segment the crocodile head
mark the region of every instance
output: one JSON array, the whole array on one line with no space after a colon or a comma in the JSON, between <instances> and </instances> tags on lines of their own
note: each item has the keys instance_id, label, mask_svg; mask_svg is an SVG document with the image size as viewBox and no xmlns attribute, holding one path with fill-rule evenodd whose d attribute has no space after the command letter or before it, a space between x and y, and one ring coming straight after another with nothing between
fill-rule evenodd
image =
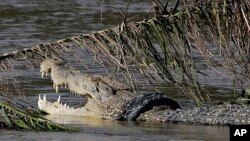
<instances>
[{"instance_id":1,"label":"crocodile head","mask_svg":"<svg viewBox=\"0 0 250 141\"><path fill-rule=\"evenodd\" d=\"M115 95L117 95L117 91L129 90L129 87L109 77L105 77L97 75L87 75L82 73L74 68L70 67L60 59L48 58L41 62L40 69L41 75L42 77L50 73L51 74L51 78L53 82L53 86L58 93L60 87L64 86L68 88L72 94L76 94L82 96L87 99L87 103L80 110L94 111L92 114L95 112L98 113L102 113L103 108L104 109L108 110L111 104L113 106L111 101L113 101ZM57 114L67 113L70 115L82 115L79 113L85 113L83 112L79 112L80 109L75 109L70 107L66 105L62 105L60 101L60 96L57 101L58 102L52 103L48 102L45 97L39 97L38 106L42 110L50 114L54 113L60 109L60 113ZM124 103L127 101L121 99L120 103ZM92 112L84 112L86 113L90 113Z\"/></svg>"}]
</instances>

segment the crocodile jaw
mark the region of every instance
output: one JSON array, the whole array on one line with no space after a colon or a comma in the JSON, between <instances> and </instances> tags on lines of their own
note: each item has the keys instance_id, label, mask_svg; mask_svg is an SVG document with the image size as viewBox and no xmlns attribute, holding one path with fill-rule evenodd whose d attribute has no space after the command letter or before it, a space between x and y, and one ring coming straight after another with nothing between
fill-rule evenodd
<instances>
[{"instance_id":1,"label":"crocodile jaw","mask_svg":"<svg viewBox=\"0 0 250 141\"><path fill-rule=\"evenodd\" d=\"M51 73L51 79L53 82L53 89L54 87L57 94L58 92L60 87L64 87L66 88L68 87L71 93L80 95L85 96L89 96L95 100L96 102L106 99L104 98L106 97L102 96L107 90L106 88L104 91L100 88L99 88L101 92L99 92L94 82L92 82L92 78L81 73L79 71L69 67L59 60L55 60L50 58L48 58L41 62L40 68L41 76L42 77L44 77L44 75L48 76L48 73ZM112 93L110 89L108 93Z\"/></svg>"},{"instance_id":2,"label":"crocodile jaw","mask_svg":"<svg viewBox=\"0 0 250 141\"><path fill-rule=\"evenodd\" d=\"M70 107L65 103L66 104L62 104L61 99L61 97L59 96L57 101L53 103L54 102L51 102L47 101L46 96L45 94L42 99L40 95L39 94L38 106L40 110L52 115L65 115L82 116L87 116L84 113L86 112L82 112L82 108L76 108Z\"/></svg>"}]
</instances>

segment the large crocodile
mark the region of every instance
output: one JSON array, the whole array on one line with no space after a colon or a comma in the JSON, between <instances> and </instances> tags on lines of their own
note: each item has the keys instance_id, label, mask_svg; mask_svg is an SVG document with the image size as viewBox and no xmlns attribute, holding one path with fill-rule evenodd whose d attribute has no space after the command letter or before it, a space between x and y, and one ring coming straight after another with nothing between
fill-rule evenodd
<instances>
[{"instance_id":1,"label":"large crocodile","mask_svg":"<svg viewBox=\"0 0 250 141\"><path fill-rule=\"evenodd\" d=\"M44 111L49 114L64 115L85 116L109 119L128 120L143 120L167 122L177 122L197 124L221 125L238 124L250 124L250 106L245 104L239 105L224 104L220 105L204 105L200 107L183 107L179 105L179 103L166 95L161 93L157 93L144 95L140 95L134 92L127 86L109 77L96 75L88 75L82 73L76 69L69 66L61 59L57 59L47 58L40 64L42 76L43 77L51 72L51 78L53 82L53 86L58 93L60 86L68 87L72 93L84 96L87 100L86 104L82 107L78 108L74 108L62 103L59 96L57 102L48 102L45 95L42 99L39 95L38 105L40 110Z\"/></svg>"}]
</instances>

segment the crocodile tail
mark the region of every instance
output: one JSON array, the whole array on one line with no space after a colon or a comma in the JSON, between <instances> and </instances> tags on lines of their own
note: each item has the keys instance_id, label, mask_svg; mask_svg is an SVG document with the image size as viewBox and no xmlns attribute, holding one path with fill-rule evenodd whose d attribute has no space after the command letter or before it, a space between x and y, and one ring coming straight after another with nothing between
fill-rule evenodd
<instances>
[{"instance_id":1,"label":"crocodile tail","mask_svg":"<svg viewBox=\"0 0 250 141\"><path fill-rule=\"evenodd\" d=\"M140 114L152 109L153 107L163 105L169 106L171 109L175 110L179 108L181 108L179 104L173 99L165 94L161 93L155 93L151 94L147 94L140 97L131 103L131 104L126 111L124 115L124 119L127 120L136 120L139 116Z\"/></svg>"}]
</instances>

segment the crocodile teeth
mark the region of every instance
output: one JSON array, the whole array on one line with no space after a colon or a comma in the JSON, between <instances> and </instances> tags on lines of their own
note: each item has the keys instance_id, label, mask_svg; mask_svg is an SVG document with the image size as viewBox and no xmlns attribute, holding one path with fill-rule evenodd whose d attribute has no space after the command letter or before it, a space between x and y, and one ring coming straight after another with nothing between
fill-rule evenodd
<instances>
[{"instance_id":1,"label":"crocodile teeth","mask_svg":"<svg viewBox=\"0 0 250 141\"><path fill-rule=\"evenodd\" d=\"M58 103L62 102L61 101L61 97L60 94L57 100Z\"/></svg>"},{"instance_id":2,"label":"crocodile teeth","mask_svg":"<svg viewBox=\"0 0 250 141\"><path fill-rule=\"evenodd\" d=\"M67 109L65 108L67 108L66 102L63 106L63 108Z\"/></svg>"},{"instance_id":3,"label":"crocodile teeth","mask_svg":"<svg viewBox=\"0 0 250 141\"><path fill-rule=\"evenodd\" d=\"M43 100L41 99L41 95L39 93L39 101Z\"/></svg>"},{"instance_id":4,"label":"crocodile teeth","mask_svg":"<svg viewBox=\"0 0 250 141\"><path fill-rule=\"evenodd\" d=\"M58 93L59 89L58 85L56 85L55 88L56 89L56 93Z\"/></svg>"},{"instance_id":5,"label":"crocodile teeth","mask_svg":"<svg viewBox=\"0 0 250 141\"><path fill-rule=\"evenodd\" d=\"M46 95L44 95L43 98L44 101L46 101Z\"/></svg>"},{"instance_id":6,"label":"crocodile teeth","mask_svg":"<svg viewBox=\"0 0 250 141\"><path fill-rule=\"evenodd\" d=\"M41 78L45 77L44 76L44 72L42 70L41 74Z\"/></svg>"},{"instance_id":7,"label":"crocodile teeth","mask_svg":"<svg viewBox=\"0 0 250 141\"><path fill-rule=\"evenodd\" d=\"M66 104L66 109L69 110L69 106L67 105Z\"/></svg>"}]
</instances>

